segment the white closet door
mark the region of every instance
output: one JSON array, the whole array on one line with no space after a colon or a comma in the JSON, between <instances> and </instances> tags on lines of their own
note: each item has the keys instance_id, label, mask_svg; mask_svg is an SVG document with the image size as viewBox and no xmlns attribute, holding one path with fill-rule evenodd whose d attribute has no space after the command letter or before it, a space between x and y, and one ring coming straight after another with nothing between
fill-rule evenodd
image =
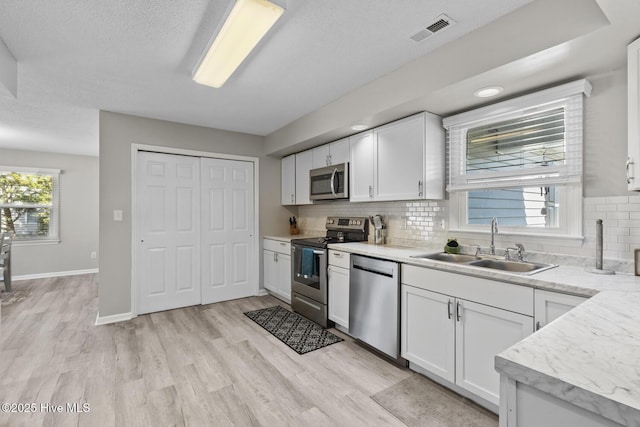
<instances>
[{"instance_id":1,"label":"white closet door","mask_svg":"<svg viewBox=\"0 0 640 427\"><path fill-rule=\"evenodd\" d=\"M256 295L258 289L257 282L258 265L255 265L254 196L253 163L249 162L205 158L201 160L202 179L201 204L202 232L201 236L202 248L202 304L205 304Z\"/></svg>"},{"instance_id":2,"label":"white closet door","mask_svg":"<svg viewBox=\"0 0 640 427\"><path fill-rule=\"evenodd\" d=\"M137 159L136 201L136 225L138 245L136 263L137 313L140 314L200 304L200 236L199 206L200 183L199 158L193 157L146 152L138 152Z\"/></svg>"}]
</instances>

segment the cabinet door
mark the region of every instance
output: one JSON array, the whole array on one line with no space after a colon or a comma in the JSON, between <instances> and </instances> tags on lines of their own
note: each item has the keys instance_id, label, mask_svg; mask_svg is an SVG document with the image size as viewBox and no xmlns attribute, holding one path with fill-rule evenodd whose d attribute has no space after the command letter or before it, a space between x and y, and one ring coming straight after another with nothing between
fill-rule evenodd
<instances>
[{"instance_id":1,"label":"cabinet door","mask_svg":"<svg viewBox=\"0 0 640 427\"><path fill-rule=\"evenodd\" d=\"M374 149L373 130L353 136L349 139L350 147L350 202L369 201L373 200L374 168Z\"/></svg>"},{"instance_id":2,"label":"cabinet door","mask_svg":"<svg viewBox=\"0 0 640 427\"><path fill-rule=\"evenodd\" d=\"M494 359L496 355L533 333L533 318L508 311L464 300L457 300L455 313L456 317L456 384L494 404L499 405L499 376L494 366Z\"/></svg>"},{"instance_id":3,"label":"cabinet door","mask_svg":"<svg viewBox=\"0 0 640 427\"><path fill-rule=\"evenodd\" d=\"M296 177L296 163L295 155L291 155L281 159L281 205L294 205L296 201L295 196L296 189L295 185Z\"/></svg>"},{"instance_id":4,"label":"cabinet door","mask_svg":"<svg viewBox=\"0 0 640 427\"><path fill-rule=\"evenodd\" d=\"M628 46L628 95L627 99L628 103L628 150L627 171L627 182L629 191L640 191L640 38Z\"/></svg>"},{"instance_id":5,"label":"cabinet door","mask_svg":"<svg viewBox=\"0 0 640 427\"><path fill-rule=\"evenodd\" d=\"M313 149L312 152L313 153L312 168L319 168L324 167L330 165L329 161L330 155L330 144L325 144L320 146Z\"/></svg>"},{"instance_id":6,"label":"cabinet door","mask_svg":"<svg viewBox=\"0 0 640 427\"><path fill-rule=\"evenodd\" d=\"M344 138L344 139L336 141L330 144L329 162L332 165L350 162L350 153L349 138Z\"/></svg>"},{"instance_id":7,"label":"cabinet door","mask_svg":"<svg viewBox=\"0 0 640 427\"><path fill-rule=\"evenodd\" d=\"M402 285L401 306L401 356L427 370L451 382L455 382L455 333L454 298L444 295L405 285Z\"/></svg>"},{"instance_id":8,"label":"cabinet door","mask_svg":"<svg viewBox=\"0 0 640 427\"><path fill-rule=\"evenodd\" d=\"M377 153L375 185L375 200L411 200L424 198L425 162L425 117L423 113L374 129L374 138L377 149Z\"/></svg>"},{"instance_id":9,"label":"cabinet door","mask_svg":"<svg viewBox=\"0 0 640 427\"><path fill-rule=\"evenodd\" d=\"M295 204L300 205L311 204L311 200L309 199L310 193L310 179L309 172L312 167L312 161L313 155L312 150L309 150L295 154L295 158L296 165L295 172L296 170L295 187Z\"/></svg>"},{"instance_id":10,"label":"cabinet door","mask_svg":"<svg viewBox=\"0 0 640 427\"><path fill-rule=\"evenodd\" d=\"M275 252L268 250L263 250L263 284L264 288L273 292L277 292L276 280L276 269Z\"/></svg>"},{"instance_id":11,"label":"cabinet door","mask_svg":"<svg viewBox=\"0 0 640 427\"><path fill-rule=\"evenodd\" d=\"M329 279L328 286L328 318L338 324L348 329L349 325L349 269L332 266L328 266Z\"/></svg>"},{"instance_id":12,"label":"cabinet door","mask_svg":"<svg viewBox=\"0 0 640 427\"><path fill-rule=\"evenodd\" d=\"M587 298L536 289L534 292L534 307L535 329L538 330L572 309L586 300Z\"/></svg>"},{"instance_id":13,"label":"cabinet door","mask_svg":"<svg viewBox=\"0 0 640 427\"><path fill-rule=\"evenodd\" d=\"M278 252L276 260L276 275L277 281L276 285L278 294L282 297L289 303L291 299L291 256L280 253Z\"/></svg>"}]
</instances>

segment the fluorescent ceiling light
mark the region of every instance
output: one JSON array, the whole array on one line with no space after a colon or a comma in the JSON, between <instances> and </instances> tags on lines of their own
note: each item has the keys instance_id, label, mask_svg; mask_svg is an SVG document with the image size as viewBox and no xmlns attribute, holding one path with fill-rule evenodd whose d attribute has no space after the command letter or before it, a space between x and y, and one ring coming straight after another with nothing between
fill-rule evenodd
<instances>
[{"instance_id":1,"label":"fluorescent ceiling light","mask_svg":"<svg viewBox=\"0 0 640 427\"><path fill-rule=\"evenodd\" d=\"M217 88L222 86L254 48L284 12L283 8L266 0L237 0L225 22L195 71L193 78L197 83Z\"/></svg>"},{"instance_id":2,"label":"fluorescent ceiling light","mask_svg":"<svg viewBox=\"0 0 640 427\"><path fill-rule=\"evenodd\" d=\"M352 126L351 125L351 129L357 131L359 131L364 130L368 128L368 126L363 124L357 124Z\"/></svg>"},{"instance_id":3,"label":"fluorescent ceiling light","mask_svg":"<svg viewBox=\"0 0 640 427\"><path fill-rule=\"evenodd\" d=\"M504 88L500 86L492 86L488 87L482 88L474 92L474 96L482 98L490 97L495 96L502 92Z\"/></svg>"}]
</instances>

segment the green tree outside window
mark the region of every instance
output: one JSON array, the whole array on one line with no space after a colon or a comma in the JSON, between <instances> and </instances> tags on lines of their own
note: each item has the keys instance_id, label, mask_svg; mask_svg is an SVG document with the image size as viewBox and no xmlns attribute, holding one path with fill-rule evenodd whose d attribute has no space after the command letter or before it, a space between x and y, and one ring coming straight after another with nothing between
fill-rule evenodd
<instances>
[{"instance_id":1,"label":"green tree outside window","mask_svg":"<svg viewBox=\"0 0 640 427\"><path fill-rule=\"evenodd\" d=\"M47 237L49 234L53 202L53 191L54 183L53 176L44 174L9 172L0 172L0 219L2 232L6 232L18 239L26 239Z\"/></svg>"}]
</instances>

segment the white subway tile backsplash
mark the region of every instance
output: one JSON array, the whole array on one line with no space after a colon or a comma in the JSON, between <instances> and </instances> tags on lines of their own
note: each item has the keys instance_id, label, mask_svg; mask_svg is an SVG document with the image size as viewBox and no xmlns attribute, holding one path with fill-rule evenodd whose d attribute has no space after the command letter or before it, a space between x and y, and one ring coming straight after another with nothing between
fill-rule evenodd
<instances>
[{"instance_id":1,"label":"white subway tile backsplash","mask_svg":"<svg viewBox=\"0 0 640 427\"><path fill-rule=\"evenodd\" d=\"M606 212L606 219L609 220L625 220L629 219L629 212L625 212L618 211L614 212Z\"/></svg>"},{"instance_id":2,"label":"white subway tile backsplash","mask_svg":"<svg viewBox=\"0 0 640 427\"><path fill-rule=\"evenodd\" d=\"M449 221L448 212L449 200L356 203L342 202L329 202L299 207L299 226L304 234L324 234L326 216L366 216L378 214L382 215L387 226L387 244L403 246L444 245L448 237L458 237L461 244L471 247L479 245L486 249L489 243L488 227L486 234L451 233L448 229ZM599 197L585 198L583 202L583 226L584 240L568 241L562 239L517 237L517 241L524 244L527 251L548 253L566 256L583 257L585 263L591 265L595 256L595 223L598 218L604 221L604 256L612 262L620 261L616 265L631 272L633 271L633 250L640 247L640 195L629 196ZM501 248L511 245L513 237L507 238L497 235L496 246ZM372 240L374 231L370 229L370 235Z\"/></svg>"}]
</instances>

